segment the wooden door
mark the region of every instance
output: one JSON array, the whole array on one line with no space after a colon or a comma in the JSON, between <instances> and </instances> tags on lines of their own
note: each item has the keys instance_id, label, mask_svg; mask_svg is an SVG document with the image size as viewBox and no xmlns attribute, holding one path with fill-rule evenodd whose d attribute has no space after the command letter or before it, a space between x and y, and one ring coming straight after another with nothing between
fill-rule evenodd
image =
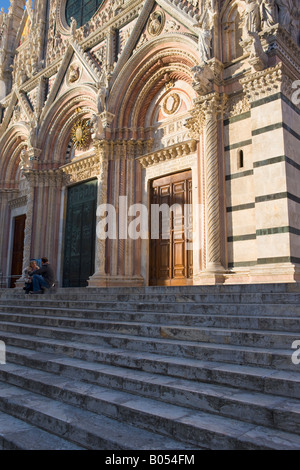
<instances>
[{"instance_id":1,"label":"wooden door","mask_svg":"<svg viewBox=\"0 0 300 470\"><path fill-rule=\"evenodd\" d=\"M159 206L165 205L174 210L160 212L159 219L159 236L155 239L150 234L150 285L183 285L192 283L193 267L192 257L193 253L190 245L192 228L192 178L191 171L188 171L157 179L152 182L151 193L151 205L155 204ZM153 212L152 212L151 228L154 223L153 216ZM169 217L168 222L165 217Z\"/></svg>"},{"instance_id":2,"label":"wooden door","mask_svg":"<svg viewBox=\"0 0 300 470\"><path fill-rule=\"evenodd\" d=\"M65 232L64 260L63 279L63 287L83 287L87 286L87 280L94 272L95 247L96 225L97 180L94 180L76 185L68 189L67 204L67 210Z\"/></svg>"},{"instance_id":3,"label":"wooden door","mask_svg":"<svg viewBox=\"0 0 300 470\"><path fill-rule=\"evenodd\" d=\"M15 287L16 280L22 276L23 259L24 241L25 227L26 215L24 214L14 218L14 227L13 248L11 270L10 287Z\"/></svg>"}]
</instances>

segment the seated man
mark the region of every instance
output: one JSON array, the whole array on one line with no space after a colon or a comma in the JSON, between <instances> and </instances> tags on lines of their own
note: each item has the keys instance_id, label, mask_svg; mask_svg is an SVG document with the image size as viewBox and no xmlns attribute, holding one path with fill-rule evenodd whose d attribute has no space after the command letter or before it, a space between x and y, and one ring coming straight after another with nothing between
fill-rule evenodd
<instances>
[{"instance_id":1,"label":"seated man","mask_svg":"<svg viewBox=\"0 0 300 470\"><path fill-rule=\"evenodd\" d=\"M54 272L52 268L49 263L48 259L44 257L45 258L41 258L42 266L41 268L35 271L32 274L33 291L32 294L36 294L43 293L43 289L48 289L52 287L54 283L55 278L54 277Z\"/></svg>"}]
</instances>

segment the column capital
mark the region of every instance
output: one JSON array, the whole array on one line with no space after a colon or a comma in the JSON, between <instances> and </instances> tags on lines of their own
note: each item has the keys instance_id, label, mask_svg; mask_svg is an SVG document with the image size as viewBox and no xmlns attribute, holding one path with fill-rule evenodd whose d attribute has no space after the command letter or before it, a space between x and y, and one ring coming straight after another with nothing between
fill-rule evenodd
<instances>
[{"instance_id":1,"label":"column capital","mask_svg":"<svg viewBox=\"0 0 300 470\"><path fill-rule=\"evenodd\" d=\"M218 115L223 113L225 111L228 101L228 96L224 94L221 94L217 92L213 92L201 97L194 100L195 106L194 111L200 115L203 121L204 121L212 116L217 119Z\"/></svg>"},{"instance_id":2,"label":"column capital","mask_svg":"<svg viewBox=\"0 0 300 470\"><path fill-rule=\"evenodd\" d=\"M199 135L206 125L209 120L213 119L217 121L223 114L226 110L228 105L228 96L224 94L213 92L201 97L194 99L194 107L191 112L191 118L186 119L185 126L189 131L192 138L199 138Z\"/></svg>"}]
</instances>

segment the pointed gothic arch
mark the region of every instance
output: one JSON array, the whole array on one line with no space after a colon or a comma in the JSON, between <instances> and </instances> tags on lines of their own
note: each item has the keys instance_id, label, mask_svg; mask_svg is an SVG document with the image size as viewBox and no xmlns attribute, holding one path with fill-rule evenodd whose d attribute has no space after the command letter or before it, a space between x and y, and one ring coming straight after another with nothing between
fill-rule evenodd
<instances>
[{"instance_id":1,"label":"pointed gothic arch","mask_svg":"<svg viewBox=\"0 0 300 470\"><path fill-rule=\"evenodd\" d=\"M43 149L43 153L42 158L45 162L53 164L57 167L65 163L64 159L70 140L70 136L73 124L79 119L89 119L96 110L96 99L97 95L95 86L90 85L83 86L72 88L58 98L48 110L43 121L39 134L38 142L39 148Z\"/></svg>"},{"instance_id":2,"label":"pointed gothic arch","mask_svg":"<svg viewBox=\"0 0 300 470\"><path fill-rule=\"evenodd\" d=\"M179 80L185 82L191 86L193 79L193 75L191 69L196 65L198 65L199 59L195 53L191 53L191 45L195 46L195 40L189 37L180 35L179 36L166 34L156 39L148 42L133 55L126 65L118 75L113 85L108 101L108 110L115 114L114 128L120 131L125 128L133 129L145 127L146 113L153 99L162 88L169 82ZM197 95L191 90L195 97Z\"/></svg>"},{"instance_id":3,"label":"pointed gothic arch","mask_svg":"<svg viewBox=\"0 0 300 470\"><path fill-rule=\"evenodd\" d=\"M21 175L20 170L20 156L22 149L26 148L28 144L29 131L27 126L19 123L9 128L2 137L1 142L1 146L0 177L0 186L3 188L14 189L18 189L19 180Z\"/></svg>"}]
</instances>

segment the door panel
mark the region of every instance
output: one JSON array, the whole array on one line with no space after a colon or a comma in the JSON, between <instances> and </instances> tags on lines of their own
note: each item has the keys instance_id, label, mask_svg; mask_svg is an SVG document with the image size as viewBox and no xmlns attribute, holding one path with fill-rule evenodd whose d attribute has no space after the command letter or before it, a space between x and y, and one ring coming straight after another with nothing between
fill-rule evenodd
<instances>
[{"instance_id":1,"label":"door panel","mask_svg":"<svg viewBox=\"0 0 300 470\"><path fill-rule=\"evenodd\" d=\"M67 204L67 210L65 232L64 262L63 277L63 287L82 287L87 286L87 280L94 272L95 245L96 221L97 181L94 180L76 185L68 189Z\"/></svg>"},{"instance_id":2,"label":"door panel","mask_svg":"<svg viewBox=\"0 0 300 470\"><path fill-rule=\"evenodd\" d=\"M160 206L166 204L174 209L170 213L170 219L167 221L160 212L159 229L159 239L156 240L150 239L150 285L182 285L192 283L193 268L192 263L192 250L187 250L187 241L191 240L192 226L192 208L186 211L185 204L192 204L192 178L191 171L189 171L153 180L151 190L151 204L157 204ZM184 227L185 222L187 226L185 231Z\"/></svg>"}]
</instances>

